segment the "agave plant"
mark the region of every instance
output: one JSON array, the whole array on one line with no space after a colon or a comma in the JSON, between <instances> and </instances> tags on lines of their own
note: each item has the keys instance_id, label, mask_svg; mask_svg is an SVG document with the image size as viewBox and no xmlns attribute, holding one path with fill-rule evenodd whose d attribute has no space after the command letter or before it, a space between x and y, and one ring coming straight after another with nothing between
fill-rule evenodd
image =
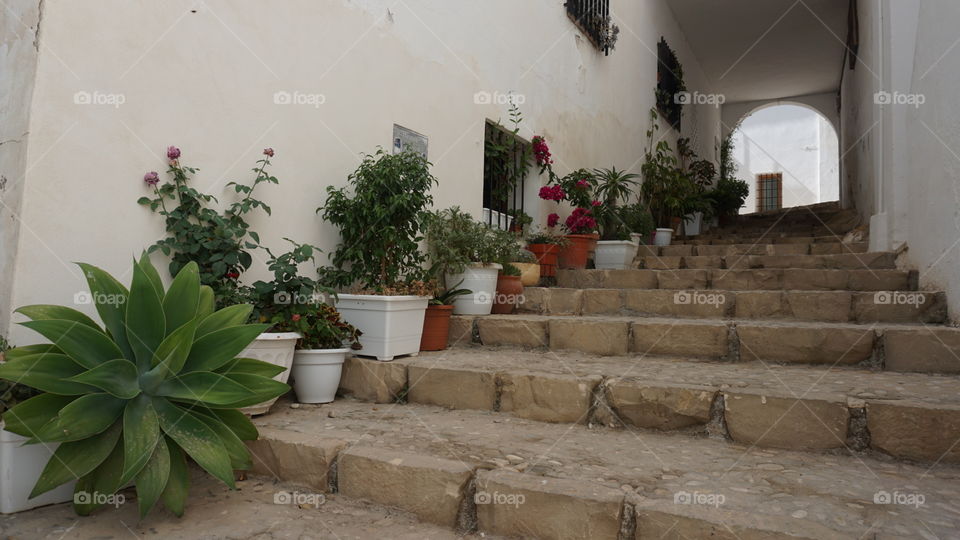
<instances>
[{"instance_id":1,"label":"agave plant","mask_svg":"<svg viewBox=\"0 0 960 540\"><path fill-rule=\"evenodd\" d=\"M256 360L236 357L267 326L245 324L253 306L237 305L214 311L213 289L201 285L197 264L186 264L166 291L156 270L145 256L135 263L129 290L102 269L81 263L103 326L77 310L56 305L32 305L16 310L32 320L23 324L51 342L8 350L5 363L0 364L0 377L45 392L15 406L3 415L6 430L28 437L27 444L59 444L32 491L31 498L77 479L76 493L98 494L94 497L75 497L75 512L84 516L97 508L97 502L134 483L142 518L160 500L179 517L183 514L189 481L187 458L233 489L234 470L251 468L251 456L242 441L257 439L257 429L237 408L257 404L288 392L289 386L270 379L284 369Z\"/></svg>"}]
</instances>

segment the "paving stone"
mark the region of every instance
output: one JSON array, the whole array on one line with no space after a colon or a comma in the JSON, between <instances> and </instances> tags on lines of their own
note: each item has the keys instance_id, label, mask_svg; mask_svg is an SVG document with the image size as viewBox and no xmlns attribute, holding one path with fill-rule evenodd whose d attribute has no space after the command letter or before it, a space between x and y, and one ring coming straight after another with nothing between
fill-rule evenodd
<instances>
[{"instance_id":1,"label":"paving stone","mask_svg":"<svg viewBox=\"0 0 960 540\"><path fill-rule=\"evenodd\" d=\"M420 454L405 454L393 450L365 447L354 447L341 454L338 466L338 481L339 491L343 496L368 500L381 504L397 507L415 514L423 521L453 528L457 523L457 517L466 486L472 475L472 468L459 461L436 458Z\"/></svg>"},{"instance_id":2,"label":"paving stone","mask_svg":"<svg viewBox=\"0 0 960 540\"><path fill-rule=\"evenodd\" d=\"M495 374L484 370L473 370L461 368L451 369L429 365L411 365L408 370L409 386L407 396L408 402L440 406L455 409L494 410L497 393Z\"/></svg>"},{"instance_id":3,"label":"paving stone","mask_svg":"<svg viewBox=\"0 0 960 540\"><path fill-rule=\"evenodd\" d=\"M719 256L690 256L684 258L685 267L689 269L718 269L724 267L724 258Z\"/></svg>"},{"instance_id":4,"label":"paving stone","mask_svg":"<svg viewBox=\"0 0 960 540\"><path fill-rule=\"evenodd\" d=\"M845 326L810 326L743 323L737 326L737 332L740 342L740 358L745 361L784 362L835 365L851 365L863 362L871 358L875 336L873 328L867 327L862 328Z\"/></svg>"},{"instance_id":5,"label":"paving stone","mask_svg":"<svg viewBox=\"0 0 960 540\"><path fill-rule=\"evenodd\" d=\"M582 306L583 290L579 289L563 288L552 288L547 299L547 313L558 315L573 315L581 313Z\"/></svg>"},{"instance_id":6,"label":"paving stone","mask_svg":"<svg viewBox=\"0 0 960 540\"><path fill-rule=\"evenodd\" d=\"M735 316L742 319L780 319L789 317L789 312L784 308L783 299L783 293L779 291L743 291L736 293Z\"/></svg>"},{"instance_id":7,"label":"paving stone","mask_svg":"<svg viewBox=\"0 0 960 540\"><path fill-rule=\"evenodd\" d=\"M953 328L943 328L924 327L912 329L885 329L883 335L885 359L885 369L895 371L910 371L934 373L960 373L960 330Z\"/></svg>"},{"instance_id":8,"label":"paving stone","mask_svg":"<svg viewBox=\"0 0 960 540\"><path fill-rule=\"evenodd\" d=\"M609 286L605 284L609 271L605 270L557 270L557 285L562 288L578 289L595 288L603 288Z\"/></svg>"},{"instance_id":9,"label":"paving stone","mask_svg":"<svg viewBox=\"0 0 960 540\"><path fill-rule=\"evenodd\" d=\"M469 316L457 316L455 315L451 317L448 344L450 347L463 346L469 346L473 341L473 328L475 317Z\"/></svg>"},{"instance_id":10,"label":"paving stone","mask_svg":"<svg viewBox=\"0 0 960 540\"><path fill-rule=\"evenodd\" d=\"M827 267L858 270L863 269L896 269L896 253L892 252L873 252L875 253L844 254L840 254L822 257Z\"/></svg>"},{"instance_id":11,"label":"paving stone","mask_svg":"<svg viewBox=\"0 0 960 540\"><path fill-rule=\"evenodd\" d=\"M628 351L628 345L629 323L624 321L600 320L552 319L549 326L550 344L550 350L570 350L606 356L625 355Z\"/></svg>"},{"instance_id":12,"label":"paving stone","mask_svg":"<svg viewBox=\"0 0 960 540\"><path fill-rule=\"evenodd\" d=\"M758 269L754 270L711 270L712 287L716 289L729 290L777 290L783 288L783 270ZM730 258L727 258L728 266L731 262Z\"/></svg>"},{"instance_id":13,"label":"paving stone","mask_svg":"<svg viewBox=\"0 0 960 540\"><path fill-rule=\"evenodd\" d=\"M721 318L733 312L735 297L733 293L720 291L700 290L681 291L663 290L637 290L624 290L624 306L626 310L638 314L665 317L696 318Z\"/></svg>"},{"instance_id":14,"label":"paving stone","mask_svg":"<svg viewBox=\"0 0 960 540\"><path fill-rule=\"evenodd\" d=\"M905 271L895 270L850 270L848 284L846 288L857 291L901 291L914 289L910 285L909 273Z\"/></svg>"},{"instance_id":15,"label":"paving stone","mask_svg":"<svg viewBox=\"0 0 960 540\"><path fill-rule=\"evenodd\" d=\"M690 269L688 270L667 270L658 272L659 288L664 289L682 290L689 289L705 289L708 283L709 271L705 270Z\"/></svg>"},{"instance_id":16,"label":"paving stone","mask_svg":"<svg viewBox=\"0 0 960 540\"><path fill-rule=\"evenodd\" d=\"M605 287L609 288L632 289L655 289L659 288L658 272L650 270L609 270L605 282Z\"/></svg>"},{"instance_id":17,"label":"paving stone","mask_svg":"<svg viewBox=\"0 0 960 540\"><path fill-rule=\"evenodd\" d=\"M719 359L728 356L728 326L723 322L713 323L694 321L684 322L635 321L633 325L633 352L637 354Z\"/></svg>"},{"instance_id":18,"label":"paving stone","mask_svg":"<svg viewBox=\"0 0 960 540\"><path fill-rule=\"evenodd\" d=\"M642 268L646 269L661 270L668 270L681 269L683 266L684 257L662 257L643 257L641 260Z\"/></svg>"},{"instance_id":19,"label":"paving stone","mask_svg":"<svg viewBox=\"0 0 960 540\"><path fill-rule=\"evenodd\" d=\"M646 244L639 244L637 257L645 257L649 256L654 257L659 256L661 252L661 248L657 246Z\"/></svg>"},{"instance_id":20,"label":"paving stone","mask_svg":"<svg viewBox=\"0 0 960 540\"><path fill-rule=\"evenodd\" d=\"M480 471L477 480L477 501L491 501L484 504L477 504L477 513L480 530L491 533L514 536L522 531L523 537L549 539L600 538L616 539L620 528L622 503L624 496L623 491L590 482L582 482L565 479L537 477L509 471Z\"/></svg>"},{"instance_id":21,"label":"paving stone","mask_svg":"<svg viewBox=\"0 0 960 540\"><path fill-rule=\"evenodd\" d=\"M549 341L547 336L548 322L546 318L503 316L480 317L477 323L481 343L487 345L508 346L538 348L546 347Z\"/></svg>"},{"instance_id":22,"label":"paving stone","mask_svg":"<svg viewBox=\"0 0 960 540\"><path fill-rule=\"evenodd\" d=\"M784 269L788 268L799 269L819 269L828 268L827 263L823 258L815 256L773 255L767 255L763 256L750 256L748 265L752 268Z\"/></svg>"},{"instance_id":23,"label":"paving stone","mask_svg":"<svg viewBox=\"0 0 960 540\"><path fill-rule=\"evenodd\" d=\"M845 291L821 291L817 292L801 291L790 291L783 294L785 312L790 314L791 318L797 320L834 322L846 322L850 320L852 299L852 293Z\"/></svg>"},{"instance_id":24,"label":"paving stone","mask_svg":"<svg viewBox=\"0 0 960 540\"><path fill-rule=\"evenodd\" d=\"M784 269L783 272L783 289L790 290L842 290L847 288L847 284L849 280L849 271L841 270Z\"/></svg>"},{"instance_id":25,"label":"paving stone","mask_svg":"<svg viewBox=\"0 0 960 540\"><path fill-rule=\"evenodd\" d=\"M795 255L806 255L810 254L812 244L800 243L795 244L771 244L767 246L767 254L776 256Z\"/></svg>"},{"instance_id":26,"label":"paving stone","mask_svg":"<svg viewBox=\"0 0 960 540\"><path fill-rule=\"evenodd\" d=\"M523 294L523 302L517 302L517 313L527 313L542 314L548 312L549 298L553 289L542 287L525 287Z\"/></svg>"},{"instance_id":27,"label":"paving stone","mask_svg":"<svg viewBox=\"0 0 960 540\"><path fill-rule=\"evenodd\" d=\"M348 357L343 365L338 393L377 403L390 403L395 401L402 392L407 383L407 366L401 362L382 362L372 359L356 357Z\"/></svg>"},{"instance_id":28,"label":"paving stone","mask_svg":"<svg viewBox=\"0 0 960 540\"><path fill-rule=\"evenodd\" d=\"M951 406L941 405L934 407L929 404L907 401L877 401L869 400L867 404L867 423L870 434L871 447L897 457L931 462L960 463L960 406Z\"/></svg>"},{"instance_id":29,"label":"paving stone","mask_svg":"<svg viewBox=\"0 0 960 540\"><path fill-rule=\"evenodd\" d=\"M582 292L582 312L584 315L607 314L619 314L623 308L624 301L620 289L587 289Z\"/></svg>"},{"instance_id":30,"label":"paving stone","mask_svg":"<svg viewBox=\"0 0 960 540\"><path fill-rule=\"evenodd\" d=\"M516 416L533 420L558 423L583 423L588 420L594 388L603 380L600 376L591 376L579 377L571 375L559 375L517 372L508 372L501 375L500 411L509 412Z\"/></svg>"},{"instance_id":31,"label":"paving stone","mask_svg":"<svg viewBox=\"0 0 960 540\"><path fill-rule=\"evenodd\" d=\"M874 293L854 293L853 308L853 316L856 322L863 323L885 322L890 323L912 323L941 324L947 321L947 312L946 295L941 292L882 291Z\"/></svg>"},{"instance_id":32,"label":"paving stone","mask_svg":"<svg viewBox=\"0 0 960 540\"><path fill-rule=\"evenodd\" d=\"M694 255L694 247L691 245L672 245L670 246L665 246L660 249L660 257L685 257Z\"/></svg>"},{"instance_id":33,"label":"paving stone","mask_svg":"<svg viewBox=\"0 0 960 540\"><path fill-rule=\"evenodd\" d=\"M820 525L809 523L797 523L796 519L791 521L747 512L730 511L719 505L715 507L702 504L677 504L661 503L639 500L634 504L636 517L636 540L645 540L651 538L670 540L683 540L707 537L711 540L845 540L849 537ZM678 491L679 498L694 496L688 491Z\"/></svg>"},{"instance_id":34,"label":"paving stone","mask_svg":"<svg viewBox=\"0 0 960 540\"><path fill-rule=\"evenodd\" d=\"M253 466L251 472L283 481L292 481L320 492L328 492L330 483L330 469L340 451L347 446L347 441L320 438L316 436L292 431L267 428L260 428L259 440L246 442L251 455Z\"/></svg>"},{"instance_id":35,"label":"paving stone","mask_svg":"<svg viewBox=\"0 0 960 540\"><path fill-rule=\"evenodd\" d=\"M779 397L742 393L725 392L725 420L730 434L734 441L746 444L787 449L821 450L845 447L849 411L846 404L807 398Z\"/></svg>"},{"instance_id":36,"label":"paving stone","mask_svg":"<svg viewBox=\"0 0 960 540\"><path fill-rule=\"evenodd\" d=\"M697 387L649 384L642 381L616 380L607 385L606 392L609 405L621 420L627 424L644 428L663 430L673 430L705 425L710 419L710 408L717 390L705 386Z\"/></svg>"}]
</instances>

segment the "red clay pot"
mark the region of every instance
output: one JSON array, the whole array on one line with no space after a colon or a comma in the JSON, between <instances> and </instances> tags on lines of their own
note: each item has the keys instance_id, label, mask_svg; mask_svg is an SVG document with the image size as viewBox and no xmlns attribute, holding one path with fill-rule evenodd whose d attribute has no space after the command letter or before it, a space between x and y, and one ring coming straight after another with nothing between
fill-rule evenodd
<instances>
[{"instance_id":1,"label":"red clay pot","mask_svg":"<svg viewBox=\"0 0 960 540\"><path fill-rule=\"evenodd\" d=\"M564 269L582 269L586 268L589 257L591 246L595 246L597 241L593 235L578 235L566 235L565 237L568 241L567 246L560 251L558 262L559 268Z\"/></svg>"},{"instance_id":2,"label":"red clay pot","mask_svg":"<svg viewBox=\"0 0 960 540\"><path fill-rule=\"evenodd\" d=\"M527 246L527 250L534 254L540 265L541 277L552 277L556 276L558 257L560 250L559 246L555 244L531 244Z\"/></svg>"},{"instance_id":3,"label":"red clay pot","mask_svg":"<svg viewBox=\"0 0 960 540\"><path fill-rule=\"evenodd\" d=\"M426 308L423 330L420 347L420 351L438 351L447 349L449 335L450 321L454 306L450 305L431 305Z\"/></svg>"},{"instance_id":4,"label":"red clay pot","mask_svg":"<svg viewBox=\"0 0 960 540\"><path fill-rule=\"evenodd\" d=\"M497 283L497 289L493 304L492 311L493 314L512 314L515 310L519 300L522 296L524 289L520 276L510 276L499 273Z\"/></svg>"}]
</instances>

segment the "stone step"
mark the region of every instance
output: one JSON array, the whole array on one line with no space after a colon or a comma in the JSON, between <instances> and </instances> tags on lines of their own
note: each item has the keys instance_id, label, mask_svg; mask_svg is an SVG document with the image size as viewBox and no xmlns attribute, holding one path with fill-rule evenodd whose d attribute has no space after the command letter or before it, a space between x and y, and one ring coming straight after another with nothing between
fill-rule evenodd
<instances>
[{"instance_id":1,"label":"stone step","mask_svg":"<svg viewBox=\"0 0 960 540\"><path fill-rule=\"evenodd\" d=\"M820 291L682 291L651 289L579 289L526 287L523 294L523 302L517 307L520 313L552 315L611 315L717 319L745 319L850 322L863 324L878 323L914 323L941 324L947 321L946 294L941 292L886 291L882 292Z\"/></svg>"},{"instance_id":2,"label":"stone step","mask_svg":"<svg viewBox=\"0 0 960 540\"><path fill-rule=\"evenodd\" d=\"M415 513L422 521L468 532L546 539L746 538L813 539L949 536L960 527L960 519L952 509L958 495L956 467L942 463L934 467L898 463L869 456L828 455L760 448L703 437L689 437L638 430L551 424L488 411L455 410L418 404L375 405L342 398L333 404L289 409L283 401L268 415L256 419L262 438L251 444L256 472L310 487ZM414 392L420 383L410 382Z\"/></svg>"},{"instance_id":3,"label":"stone step","mask_svg":"<svg viewBox=\"0 0 960 540\"><path fill-rule=\"evenodd\" d=\"M705 359L715 361L761 361L770 363L856 366L900 371L960 373L960 329L901 324L882 324L864 325L818 322L735 320L713 320L592 316L501 315L497 316L454 316L451 320L450 343L454 346L482 345L560 351L572 351L601 356L650 355Z\"/></svg>"},{"instance_id":4,"label":"stone step","mask_svg":"<svg viewBox=\"0 0 960 540\"><path fill-rule=\"evenodd\" d=\"M833 255L760 255L740 254L689 256L640 256L635 261L635 266L641 269L667 270L674 269L757 269L768 268L791 269L872 269L876 270L887 269L896 269L896 254L891 252L878 252L872 253ZM700 246L714 248L723 246Z\"/></svg>"},{"instance_id":5,"label":"stone step","mask_svg":"<svg viewBox=\"0 0 960 540\"><path fill-rule=\"evenodd\" d=\"M718 245L741 244L793 244L797 243L804 244L857 244L865 241L844 243L842 236L823 236L793 235L771 232L767 234L734 235L726 234L717 236L709 234L692 237L685 239L676 239L671 245Z\"/></svg>"},{"instance_id":6,"label":"stone step","mask_svg":"<svg viewBox=\"0 0 960 540\"><path fill-rule=\"evenodd\" d=\"M789 255L839 255L855 253L866 253L868 247L866 243L843 244L839 242L823 243L802 242L804 243L753 243L731 244L706 244L702 245L682 244L661 247L649 245L642 245L638 251L638 257L670 257L711 256L720 257L742 255L776 255L780 256Z\"/></svg>"},{"instance_id":7,"label":"stone step","mask_svg":"<svg viewBox=\"0 0 960 540\"><path fill-rule=\"evenodd\" d=\"M718 289L725 290L837 290L860 291L917 291L918 275L916 271L893 270L831 269L694 269L668 270L630 269L626 270L561 270L557 272L557 285L565 288L658 289L688 290Z\"/></svg>"}]
</instances>

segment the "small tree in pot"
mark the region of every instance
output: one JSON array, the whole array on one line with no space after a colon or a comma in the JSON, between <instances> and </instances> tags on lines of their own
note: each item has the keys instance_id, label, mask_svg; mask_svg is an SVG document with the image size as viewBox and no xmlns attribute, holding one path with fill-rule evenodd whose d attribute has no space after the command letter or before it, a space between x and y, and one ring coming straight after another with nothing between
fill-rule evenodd
<instances>
[{"instance_id":1,"label":"small tree in pot","mask_svg":"<svg viewBox=\"0 0 960 540\"><path fill-rule=\"evenodd\" d=\"M614 169L599 169L594 172L598 180L596 196L603 204L596 207L595 212L599 214L599 223L601 239L598 243L595 259L596 269L628 269L637 253L637 244L630 240L630 232L623 219L620 204L626 202L632 194L632 190L637 184L638 175Z\"/></svg>"}]
</instances>

